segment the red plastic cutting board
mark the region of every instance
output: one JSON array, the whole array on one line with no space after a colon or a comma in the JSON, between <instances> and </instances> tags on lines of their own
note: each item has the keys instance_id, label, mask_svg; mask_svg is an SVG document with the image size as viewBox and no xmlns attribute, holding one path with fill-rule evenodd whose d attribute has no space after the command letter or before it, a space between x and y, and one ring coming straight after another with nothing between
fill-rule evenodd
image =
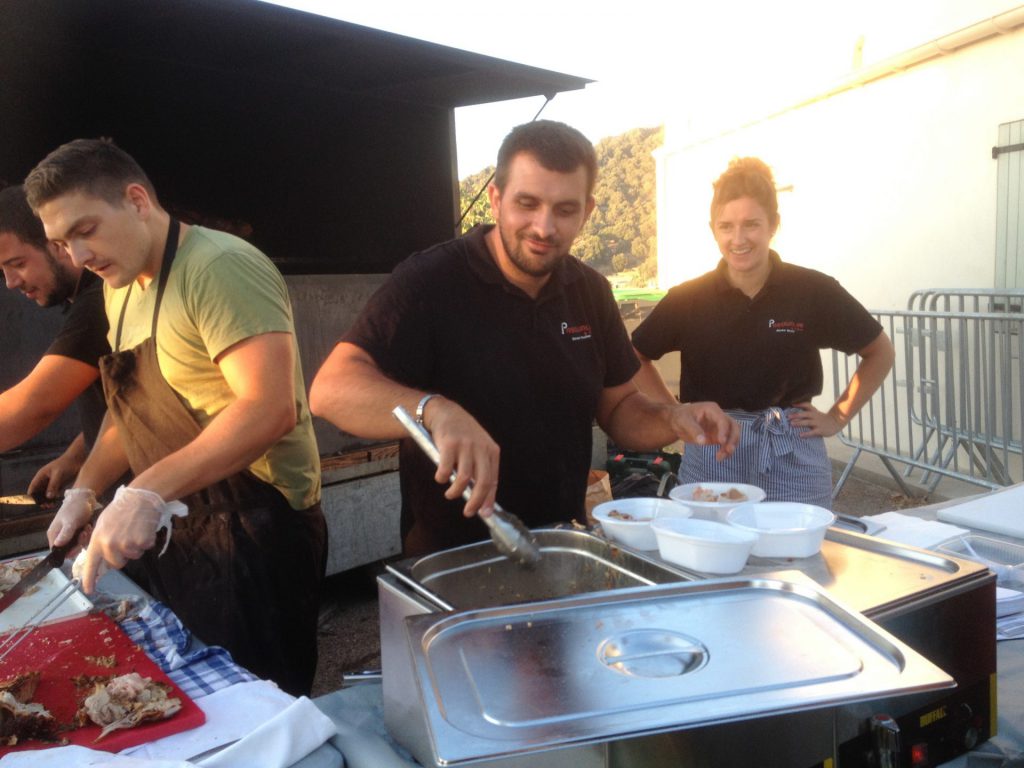
<instances>
[{"instance_id":1,"label":"red plastic cutting board","mask_svg":"<svg viewBox=\"0 0 1024 768\"><path fill-rule=\"evenodd\" d=\"M181 710L168 719L112 732L97 743L93 743L102 728L91 725L62 733L69 743L114 752L197 727L205 722L205 715L124 632L115 622L104 614L94 614L38 628L0 664L0 680L35 670L41 671L41 678L33 700L44 705L60 724L72 723L78 704L72 678L77 675L119 675L133 672L170 685L174 691L170 694L182 700ZM47 748L58 745L32 741L12 747L0 747L0 756L13 751ZM115 656L116 665L110 668L97 665L85 657L106 657Z\"/></svg>"}]
</instances>

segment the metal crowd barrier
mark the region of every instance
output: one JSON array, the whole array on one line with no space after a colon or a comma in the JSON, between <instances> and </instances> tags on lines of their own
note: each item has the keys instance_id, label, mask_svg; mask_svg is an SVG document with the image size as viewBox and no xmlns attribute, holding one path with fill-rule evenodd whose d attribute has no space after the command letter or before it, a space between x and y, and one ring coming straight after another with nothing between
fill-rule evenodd
<instances>
[{"instance_id":1,"label":"metal crowd barrier","mask_svg":"<svg viewBox=\"0 0 1024 768\"><path fill-rule=\"evenodd\" d=\"M1021 480L1024 421L1021 396L1024 377L1024 314L1018 310L1024 291L917 291L910 299L911 310L872 311L896 347L895 366L873 397L838 436L841 442L855 450L833 489L833 499L840 491L862 453L876 454L907 496L912 494L904 479L919 471L921 484L933 491L944 476L989 488L1007 486ZM860 359L832 351L833 377L836 398L843 391Z\"/></svg>"},{"instance_id":2,"label":"metal crowd barrier","mask_svg":"<svg viewBox=\"0 0 1024 768\"><path fill-rule=\"evenodd\" d=\"M994 312L1021 313L1024 309L1024 289L920 289L912 293L908 300L908 309L914 311L969 312Z\"/></svg>"}]
</instances>

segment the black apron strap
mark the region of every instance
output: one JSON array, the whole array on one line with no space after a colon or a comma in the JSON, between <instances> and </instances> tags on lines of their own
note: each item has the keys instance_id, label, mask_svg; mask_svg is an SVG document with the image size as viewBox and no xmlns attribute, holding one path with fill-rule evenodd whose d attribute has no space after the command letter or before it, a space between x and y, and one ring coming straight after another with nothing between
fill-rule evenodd
<instances>
[{"instance_id":1,"label":"black apron strap","mask_svg":"<svg viewBox=\"0 0 1024 768\"><path fill-rule=\"evenodd\" d=\"M180 227L180 223L176 218L171 217L157 286L156 303L152 320L151 337L155 339L160 307L170 269L176 254ZM114 352L120 352L124 318L134 281L129 284L120 313L115 336Z\"/></svg>"}]
</instances>

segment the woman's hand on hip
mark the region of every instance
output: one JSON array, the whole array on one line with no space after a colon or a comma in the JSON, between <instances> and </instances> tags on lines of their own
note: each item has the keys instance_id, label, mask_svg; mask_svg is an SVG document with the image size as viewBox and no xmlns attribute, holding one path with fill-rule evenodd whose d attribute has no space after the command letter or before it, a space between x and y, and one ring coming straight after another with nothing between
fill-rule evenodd
<instances>
[{"instance_id":1,"label":"woman's hand on hip","mask_svg":"<svg viewBox=\"0 0 1024 768\"><path fill-rule=\"evenodd\" d=\"M789 412L788 417L791 425L798 430L799 436L804 438L811 437L830 437L841 431L844 425L832 414L820 411L808 401L794 404L792 408L796 409Z\"/></svg>"}]
</instances>

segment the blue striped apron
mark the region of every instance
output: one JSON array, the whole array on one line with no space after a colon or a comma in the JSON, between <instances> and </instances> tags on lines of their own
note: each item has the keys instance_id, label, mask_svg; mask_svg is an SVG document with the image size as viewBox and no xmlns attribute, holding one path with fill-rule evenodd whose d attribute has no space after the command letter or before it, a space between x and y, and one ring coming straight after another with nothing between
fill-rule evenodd
<instances>
[{"instance_id":1,"label":"blue striped apron","mask_svg":"<svg viewBox=\"0 0 1024 768\"><path fill-rule=\"evenodd\" d=\"M788 419L788 413L799 409L771 407L759 412L732 410L725 411L742 425L740 445L732 456L721 462L714 459L719 446L686 445L679 472L680 483L709 482L730 482L751 484L762 488L767 494L766 501L796 501L814 504L831 510L832 468L822 436L801 438Z\"/></svg>"}]
</instances>

